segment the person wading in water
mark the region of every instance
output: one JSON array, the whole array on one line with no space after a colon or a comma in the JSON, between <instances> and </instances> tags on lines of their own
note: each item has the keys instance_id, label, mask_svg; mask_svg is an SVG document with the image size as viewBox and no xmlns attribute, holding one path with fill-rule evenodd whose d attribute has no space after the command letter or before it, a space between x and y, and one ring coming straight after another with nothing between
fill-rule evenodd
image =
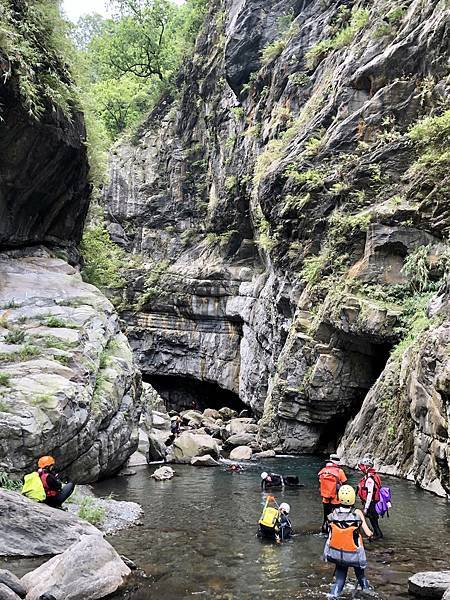
<instances>
[{"instance_id":1,"label":"person wading in water","mask_svg":"<svg viewBox=\"0 0 450 600\"><path fill-rule=\"evenodd\" d=\"M360 481L358 487L358 495L363 503L363 513L368 517L374 533L374 539L379 539L383 538L383 534L379 526L379 515L376 509L376 505L380 498L380 490L382 486L381 478L376 472L372 459L366 457L357 465L364 475Z\"/></svg>"},{"instance_id":2,"label":"person wading in water","mask_svg":"<svg viewBox=\"0 0 450 600\"><path fill-rule=\"evenodd\" d=\"M349 568L353 567L359 584L363 590L369 590L370 586L364 572L367 565L367 561L361 534L361 528L369 539L374 535L368 526L361 510L355 509L356 495L355 491L350 485L344 485L339 489L338 496L339 504L328 517L329 535L325 545L323 558L326 562L330 562L336 565L335 576L335 581L327 597L332 600L339 597L345 585Z\"/></svg>"},{"instance_id":3,"label":"person wading in water","mask_svg":"<svg viewBox=\"0 0 450 600\"><path fill-rule=\"evenodd\" d=\"M322 532L327 533L328 527L327 520L328 516L339 503L338 496L338 492L341 486L347 482L347 478L343 470L339 467L340 457L335 454L331 454L329 459L326 463L325 467L320 470L318 475L323 506L323 517Z\"/></svg>"}]
</instances>

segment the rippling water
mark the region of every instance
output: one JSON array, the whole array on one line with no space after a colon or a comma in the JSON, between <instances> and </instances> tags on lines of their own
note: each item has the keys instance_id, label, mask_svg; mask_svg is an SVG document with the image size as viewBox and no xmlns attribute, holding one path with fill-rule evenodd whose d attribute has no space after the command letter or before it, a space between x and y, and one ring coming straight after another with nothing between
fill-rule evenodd
<instances>
[{"instance_id":1,"label":"rippling water","mask_svg":"<svg viewBox=\"0 0 450 600\"><path fill-rule=\"evenodd\" d=\"M333 573L333 567L320 561L324 540L319 534L322 516L321 502L318 495L316 474L322 463L317 458L280 458L251 466L244 473L231 473L221 468L198 468L176 465L176 478L166 482L155 482L150 476L154 468L141 467L135 476L105 481L95 486L96 493L106 495L113 492L116 498L136 501L144 507L143 525L121 533L110 540L119 552L133 559L149 576L125 597L131 600L172 600L197 597L218 600L325 598ZM393 600L407 598L407 578L416 571L448 568L450 561L450 505L445 501L420 490L412 484L384 476L383 481L392 487L394 506L390 518L379 521L386 537L382 541L367 545L369 565L367 574L379 598ZM259 474L263 470L299 475L306 487L277 493L277 499L291 503L291 515L296 534L292 540L280 546L262 542L254 536L262 505ZM344 598L363 597L348 586ZM358 476L352 472L349 479L356 484Z\"/></svg>"}]
</instances>

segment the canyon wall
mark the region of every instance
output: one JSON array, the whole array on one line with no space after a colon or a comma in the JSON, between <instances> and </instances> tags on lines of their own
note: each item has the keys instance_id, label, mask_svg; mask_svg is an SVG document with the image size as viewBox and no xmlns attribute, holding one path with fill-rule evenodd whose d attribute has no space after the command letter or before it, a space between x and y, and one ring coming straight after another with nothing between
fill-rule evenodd
<instances>
[{"instance_id":1,"label":"canyon wall","mask_svg":"<svg viewBox=\"0 0 450 600\"><path fill-rule=\"evenodd\" d=\"M368 2L313 0L216 0L211 7L191 60L187 60L177 82L177 94L165 97L134 136L115 145L110 158L110 183L105 193L105 210L113 240L141 258L141 265L129 274L123 317L136 359L146 379L165 378L175 386L178 377L211 383L235 394L259 417L261 444L291 453L327 451L339 445L351 465L365 450L372 452L380 469L408 477L440 494L449 492L448 415L448 303L444 275L448 261L449 201L448 108L449 8L445 1Z\"/></svg>"}]
</instances>

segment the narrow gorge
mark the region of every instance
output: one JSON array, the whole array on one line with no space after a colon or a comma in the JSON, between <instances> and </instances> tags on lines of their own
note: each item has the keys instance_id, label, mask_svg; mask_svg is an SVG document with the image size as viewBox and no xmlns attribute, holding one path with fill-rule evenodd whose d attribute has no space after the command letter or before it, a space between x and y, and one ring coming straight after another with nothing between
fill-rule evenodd
<instances>
[{"instance_id":1,"label":"narrow gorge","mask_svg":"<svg viewBox=\"0 0 450 600\"><path fill-rule=\"evenodd\" d=\"M445 2L300 2L211 2L204 31L200 34L193 58L185 63L177 81L179 96L164 98L129 142L118 142L111 153L109 183L104 194L110 237L128 252L142 256L143 266L129 273L123 314L127 335L143 375L175 393L189 380L200 386L207 383L234 394L259 418L261 445L288 454L324 452L339 447L351 466L368 450L383 471L411 479L442 496L449 492L448 412L449 376L449 306L445 275L449 253L448 104L449 11Z\"/></svg>"}]
</instances>

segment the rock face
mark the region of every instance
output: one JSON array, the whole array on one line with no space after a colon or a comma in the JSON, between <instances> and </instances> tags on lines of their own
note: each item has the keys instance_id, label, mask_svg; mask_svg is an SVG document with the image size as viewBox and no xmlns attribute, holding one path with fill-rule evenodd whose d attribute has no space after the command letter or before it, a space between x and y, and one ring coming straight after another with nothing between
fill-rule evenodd
<instances>
[{"instance_id":1,"label":"rock face","mask_svg":"<svg viewBox=\"0 0 450 600\"><path fill-rule=\"evenodd\" d=\"M99 535L82 536L80 541L74 544L61 554L51 559L40 567L29 573L22 578L22 583L27 588L27 600L39 600L43 594L51 595L57 600L94 600L105 597L113 593L124 584L131 572L111 545Z\"/></svg>"},{"instance_id":2,"label":"rock face","mask_svg":"<svg viewBox=\"0 0 450 600\"><path fill-rule=\"evenodd\" d=\"M53 109L49 106L40 119L31 118L19 92L19 83L15 73L10 79L3 69L7 63L2 52L0 96L1 115L0 126L0 154L2 158L0 166L0 248L31 245L37 243L47 243L66 246L80 241L89 204L90 188L88 181L88 164L84 121L81 113L73 110L71 115L65 115L58 106ZM24 3L17 3L14 10L21 10ZM40 45L39 52L44 51Z\"/></svg>"},{"instance_id":3,"label":"rock face","mask_svg":"<svg viewBox=\"0 0 450 600\"><path fill-rule=\"evenodd\" d=\"M368 442L379 464L440 493L449 492L448 416L448 360L443 339L449 314L441 312L441 335L430 312L425 313L426 291L438 291L448 248L448 152L444 140L448 115L440 105L449 92L447 72L449 8L443 0L425 4L414 0L400 7L394 0L378 3L280 0L275 2L229 0L213 3L193 58L180 76L180 97L151 114L136 144L120 143L111 155L111 183L104 199L116 225L127 233L128 249L143 255L147 266L131 276L126 294L134 310L125 313L130 342L143 372L177 388L180 378L211 384L238 396L259 419L259 439L263 449L276 448L289 453L335 450L349 420L356 416L354 433L362 440L371 434L370 413L376 403L378 422L392 421L392 404L377 397L379 382L390 378L392 349L404 337L406 343L397 350L417 377L401 379L404 408L397 414L401 423L382 443ZM427 356L416 346L405 352L418 336L418 314L430 327ZM362 450L362 441L351 452L352 434L346 434L345 448L352 457ZM430 371L419 373L436 360L441 364L439 382ZM426 268L428 282L417 280L420 264ZM398 444L395 432L410 432ZM424 376L427 392L422 395Z\"/></svg>"},{"instance_id":4,"label":"rock face","mask_svg":"<svg viewBox=\"0 0 450 600\"><path fill-rule=\"evenodd\" d=\"M26 597L26 590L19 580L15 575L8 571L0 568L0 585L9 589L18 596L22 598ZM5 593L5 589L2 589L2 592Z\"/></svg>"},{"instance_id":5,"label":"rock face","mask_svg":"<svg viewBox=\"0 0 450 600\"><path fill-rule=\"evenodd\" d=\"M62 553L70 546L80 540L83 535L91 535L98 536L99 532L95 527L73 515L27 499L20 494L0 489L0 498L2 509L2 519L0 519L0 556L42 556Z\"/></svg>"},{"instance_id":6,"label":"rock face","mask_svg":"<svg viewBox=\"0 0 450 600\"><path fill-rule=\"evenodd\" d=\"M50 454L55 456L59 469L78 482L89 482L117 471L137 447L139 411L138 399L140 381L128 343L119 328L118 317L109 301L94 287L83 282L75 269L42 248L24 256L19 251L0 255L0 370L2 378L0 389L0 469L21 474L35 470L38 456Z\"/></svg>"}]
</instances>

